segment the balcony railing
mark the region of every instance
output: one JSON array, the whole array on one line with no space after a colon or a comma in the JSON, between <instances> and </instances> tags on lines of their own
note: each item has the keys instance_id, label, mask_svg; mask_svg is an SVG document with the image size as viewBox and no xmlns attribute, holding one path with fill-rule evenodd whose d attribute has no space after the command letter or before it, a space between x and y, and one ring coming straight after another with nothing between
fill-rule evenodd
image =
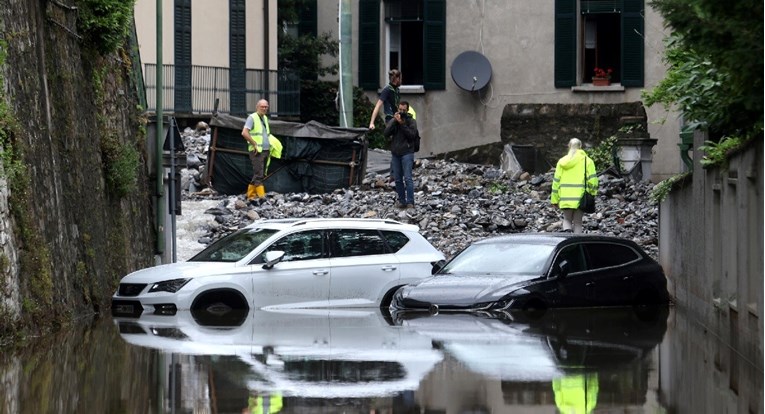
<instances>
[{"instance_id":1,"label":"balcony railing","mask_svg":"<svg viewBox=\"0 0 765 414\"><path fill-rule=\"evenodd\" d=\"M257 100L265 99L269 101L271 114L277 116L296 116L300 114L300 81L294 73L286 71L244 69L237 71L223 67L163 65L163 111L167 113L180 114L212 114L217 100L218 104L217 111L240 116L255 112ZM144 82L146 90L147 111L156 112L157 84L157 64L146 64L144 68Z\"/></svg>"}]
</instances>

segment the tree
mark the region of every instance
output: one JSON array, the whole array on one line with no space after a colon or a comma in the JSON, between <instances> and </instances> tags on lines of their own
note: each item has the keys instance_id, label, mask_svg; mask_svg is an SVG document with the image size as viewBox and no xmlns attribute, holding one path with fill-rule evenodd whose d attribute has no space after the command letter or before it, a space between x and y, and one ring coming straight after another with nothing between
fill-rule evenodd
<instances>
[{"instance_id":1,"label":"tree","mask_svg":"<svg viewBox=\"0 0 765 414\"><path fill-rule=\"evenodd\" d=\"M672 31L665 53L665 60L669 66L666 78L651 91L645 94L646 104L661 103L666 106L677 105L687 119L705 123L714 137L729 134L752 135L763 129L763 3L759 0L739 0L727 2L716 0L652 0L651 5L659 11Z\"/></svg>"},{"instance_id":2,"label":"tree","mask_svg":"<svg viewBox=\"0 0 765 414\"><path fill-rule=\"evenodd\" d=\"M279 67L293 71L301 78L300 95L300 117L302 122L313 120L329 125L336 125L339 118L339 112L336 104L338 81L316 80L321 76L338 75L338 64L322 65L322 56L329 56L335 63L339 48L339 41L332 38L328 32L317 36L310 34L299 35L297 30L288 30L297 25L301 12L307 3L303 0L279 0L279 16L280 26L285 29L279 31L279 47L278 51ZM367 122L372 113L373 105L360 89L354 86L354 127L367 127ZM375 131L370 132L367 136L371 148L382 148L386 142L382 136L383 123L379 120Z\"/></svg>"}]
</instances>

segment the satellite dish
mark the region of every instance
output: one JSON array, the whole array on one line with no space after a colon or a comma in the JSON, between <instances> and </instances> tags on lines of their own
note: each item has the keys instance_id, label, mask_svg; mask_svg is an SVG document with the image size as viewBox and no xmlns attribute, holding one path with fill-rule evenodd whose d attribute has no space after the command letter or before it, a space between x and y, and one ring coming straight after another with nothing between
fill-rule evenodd
<instances>
[{"instance_id":1,"label":"satellite dish","mask_svg":"<svg viewBox=\"0 0 765 414\"><path fill-rule=\"evenodd\" d=\"M492 72L491 65L487 58L477 51L465 51L456 57L453 62L451 68L451 72L453 80L461 89L473 92L478 91L485 87L490 81Z\"/></svg>"}]
</instances>

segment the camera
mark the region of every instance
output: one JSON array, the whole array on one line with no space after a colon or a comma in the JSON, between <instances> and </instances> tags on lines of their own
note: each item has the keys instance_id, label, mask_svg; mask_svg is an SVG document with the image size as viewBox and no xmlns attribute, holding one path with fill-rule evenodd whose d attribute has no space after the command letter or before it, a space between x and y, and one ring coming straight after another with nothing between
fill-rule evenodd
<instances>
[{"instance_id":1,"label":"camera","mask_svg":"<svg viewBox=\"0 0 765 414\"><path fill-rule=\"evenodd\" d=\"M407 119L405 118L409 116L409 115L407 111L399 111L399 114L402 119Z\"/></svg>"}]
</instances>

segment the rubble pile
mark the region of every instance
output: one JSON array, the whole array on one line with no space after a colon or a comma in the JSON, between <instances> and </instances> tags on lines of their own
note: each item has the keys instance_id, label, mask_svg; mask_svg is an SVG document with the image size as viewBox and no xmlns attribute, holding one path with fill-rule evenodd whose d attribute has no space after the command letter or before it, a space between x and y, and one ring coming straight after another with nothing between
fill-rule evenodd
<instances>
[{"instance_id":1,"label":"rubble pile","mask_svg":"<svg viewBox=\"0 0 765 414\"><path fill-rule=\"evenodd\" d=\"M552 232L561 230L562 214L549 201L553 172L532 176L525 173L516 178L510 177L498 167L460 163L449 160L420 159L414 172L416 207L402 210L396 207L395 192L387 174L369 172L361 185L324 194L295 193L291 194L268 193L265 199L248 203L243 194L235 196L217 195L211 188L203 188L198 178L202 174L189 163L182 182L184 201L220 199L218 206L205 211L215 217L199 242L207 244L258 219L306 217L351 217L389 219L418 225L422 234L449 258L473 241L487 237L520 232ZM624 178L601 175L596 213L585 215L583 222L585 232L617 236L633 240L639 244L654 258L658 253L658 207L650 203L648 195L654 184L647 182L635 182ZM204 150L205 140L198 137L185 138L194 144L186 146L188 153L202 159L193 151Z\"/></svg>"}]
</instances>

